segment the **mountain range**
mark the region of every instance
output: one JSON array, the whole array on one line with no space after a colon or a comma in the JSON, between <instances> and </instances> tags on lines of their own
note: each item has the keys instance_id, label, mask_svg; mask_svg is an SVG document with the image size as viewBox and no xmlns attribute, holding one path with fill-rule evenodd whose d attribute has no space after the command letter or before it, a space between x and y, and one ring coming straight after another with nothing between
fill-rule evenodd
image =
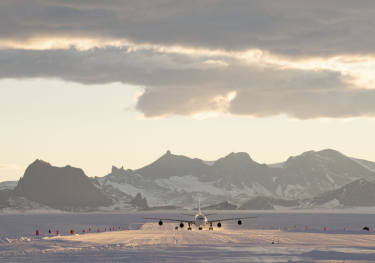
<instances>
[{"instance_id":1,"label":"mountain range","mask_svg":"<svg viewBox=\"0 0 375 263\"><path fill-rule=\"evenodd\" d=\"M154 162L140 169L136 170L113 167L110 173L103 177L88 178L82 169L72 167L68 165L64 167L55 167L44 161L37 160L28 166L23 177L17 182L7 182L0 185L0 207L12 207L11 200L17 200L24 206L28 206L21 200L28 200L33 207L37 204L54 208L90 208L109 207L105 210L115 209L119 210L132 208L147 209L156 209L195 208L197 197L201 197L202 205L214 209L236 208L236 204L242 209L270 209L274 206L280 206L298 208L307 208L320 206L331 197L326 196L322 199L322 195L329 194L336 197L329 202L339 202L337 207L361 206L375 205L368 196L372 195L371 181L375 181L375 163L369 161L348 157L335 150L327 149L320 151L309 151L297 156L291 156L284 162L269 165L257 163L246 153L231 153L226 156L215 161L208 162L200 159L173 154L169 151ZM351 191L347 190L342 193L340 198L335 196L342 187L348 187L359 179L370 203L364 202L365 196L356 203L355 198L359 199L358 195L348 196Z\"/></svg>"},{"instance_id":2,"label":"mountain range","mask_svg":"<svg viewBox=\"0 0 375 263\"><path fill-rule=\"evenodd\" d=\"M205 204L210 205L219 202L230 201L234 203L243 203L251 198L259 196L273 196L286 199L297 198L310 198L325 192L337 189L358 179L364 179L370 181L375 180L375 163L363 160L348 157L335 150L328 149L320 151L309 151L297 156L290 157L284 162L274 165L261 164L256 162L246 153L233 153L208 164L204 160L188 158L184 156L174 155L169 151L154 162L138 170L134 170L112 167L112 172L105 176L95 178L98 184L112 192L115 198L119 193L135 196L138 192L147 197L150 203L159 205L168 203L183 206L194 205L193 201L198 196L203 197Z\"/></svg>"}]
</instances>

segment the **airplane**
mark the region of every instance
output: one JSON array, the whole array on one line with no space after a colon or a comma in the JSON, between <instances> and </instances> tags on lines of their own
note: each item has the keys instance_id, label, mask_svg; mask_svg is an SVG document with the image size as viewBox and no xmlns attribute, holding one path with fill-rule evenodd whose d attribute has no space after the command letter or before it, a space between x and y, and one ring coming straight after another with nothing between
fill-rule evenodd
<instances>
[{"instance_id":1,"label":"airplane","mask_svg":"<svg viewBox=\"0 0 375 263\"><path fill-rule=\"evenodd\" d=\"M213 214L207 214L206 216L202 214L201 212L200 203L200 197L198 200L198 214L194 215L189 214L185 214L183 215L195 216L195 220L179 220L173 219L153 218L142 218L145 219L155 219L159 220L159 225L162 226L163 224L163 220L180 222L180 228L184 228L184 223L188 223L188 227L187 230L192 230L190 225L196 225L200 231L201 230L202 230L204 226L208 224L210 225L209 230L213 230L212 224L216 222L218 222L216 226L220 228L222 226L221 221L239 220L238 221L238 225L241 225L242 223L241 219L255 218L259 218L257 217L249 217L235 218L225 219L211 220L207 220L207 216L211 215L215 215Z\"/></svg>"}]
</instances>

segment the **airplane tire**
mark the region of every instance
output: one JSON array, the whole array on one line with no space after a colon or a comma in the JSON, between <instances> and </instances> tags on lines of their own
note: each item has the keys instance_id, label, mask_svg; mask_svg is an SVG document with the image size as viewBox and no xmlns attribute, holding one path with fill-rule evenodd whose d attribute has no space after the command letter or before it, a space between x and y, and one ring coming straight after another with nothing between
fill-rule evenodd
<instances>
[{"instance_id":1,"label":"airplane tire","mask_svg":"<svg viewBox=\"0 0 375 263\"><path fill-rule=\"evenodd\" d=\"M202 230L202 228L199 228L199 230Z\"/></svg>"}]
</instances>

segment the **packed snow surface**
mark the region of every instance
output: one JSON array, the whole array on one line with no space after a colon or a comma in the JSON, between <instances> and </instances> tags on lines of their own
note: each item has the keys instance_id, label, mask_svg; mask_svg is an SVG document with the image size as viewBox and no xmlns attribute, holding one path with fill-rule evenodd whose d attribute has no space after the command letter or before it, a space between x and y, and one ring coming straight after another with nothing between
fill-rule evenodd
<instances>
[{"instance_id":1,"label":"packed snow surface","mask_svg":"<svg viewBox=\"0 0 375 263\"><path fill-rule=\"evenodd\" d=\"M375 227L375 223L371 214L303 214L296 213L290 214L235 211L219 213L208 218L212 220L220 218L251 216L256 216L260 218L244 220L241 226L235 221L223 222L223 228L218 228L214 224L214 231L204 230L200 231L193 227L193 231L187 231L185 224L184 229L174 230L178 224L165 221L163 226L159 226L156 220L146 220L141 217L192 219L176 212L170 213L155 212L83 214L26 214L0 215L0 262L107 262L180 262L184 261L195 262L285 262L289 261L328 262L370 262L375 259L375 236L372 231ZM371 231L361 230L365 226L369 227ZM40 236L35 235L35 230L39 230ZM70 234L70 230L75 230L77 234ZM60 235L55 235L58 229ZM108 231L114 226L115 230ZM50 235L47 230L53 231Z\"/></svg>"}]
</instances>

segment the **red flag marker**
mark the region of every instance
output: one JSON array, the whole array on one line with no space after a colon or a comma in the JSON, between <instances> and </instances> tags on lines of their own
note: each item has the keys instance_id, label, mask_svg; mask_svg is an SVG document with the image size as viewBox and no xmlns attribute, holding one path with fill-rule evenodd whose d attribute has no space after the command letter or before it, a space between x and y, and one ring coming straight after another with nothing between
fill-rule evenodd
<instances>
[{"instance_id":1,"label":"red flag marker","mask_svg":"<svg viewBox=\"0 0 375 263\"><path fill-rule=\"evenodd\" d=\"M99 228L98 231L99 233Z\"/></svg>"},{"instance_id":2,"label":"red flag marker","mask_svg":"<svg viewBox=\"0 0 375 263\"><path fill-rule=\"evenodd\" d=\"M324 230L326 230L326 227L324 227Z\"/></svg>"},{"instance_id":3,"label":"red flag marker","mask_svg":"<svg viewBox=\"0 0 375 263\"><path fill-rule=\"evenodd\" d=\"M306 228L307 230L307 225Z\"/></svg>"},{"instance_id":4,"label":"red flag marker","mask_svg":"<svg viewBox=\"0 0 375 263\"><path fill-rule=\"evenodd\" d=\"M56 235L59 235L59 231L58 232L57 230Z\"/></svg>"},{"instance_id":5,"label":"red flag marker","mask_svg":"<svg viewBox=\"0 0 375 263\"><path fill-rule=\"evenodd\" d=\"M296 229L296 224L295 227Z\"/></svg>"},{"instance_id":6,"label":"red flag marker","mask_svg":"<svg viewBox=\"0 0 375 263\"><path fill-rule=\"evenodd\" d=\"M83 233L85 233L85 230L83 230Z\"/></svg>"},{"instance_id":7,"label":"red flag marker","mask_svg":"<svg viewBox=\"0 0 375 263\"><path fill-rule=\"evenodd\" d=\"M39 235L39 231L37 229L36 231L36 235Z\"/></svg>"}]
</instances>

